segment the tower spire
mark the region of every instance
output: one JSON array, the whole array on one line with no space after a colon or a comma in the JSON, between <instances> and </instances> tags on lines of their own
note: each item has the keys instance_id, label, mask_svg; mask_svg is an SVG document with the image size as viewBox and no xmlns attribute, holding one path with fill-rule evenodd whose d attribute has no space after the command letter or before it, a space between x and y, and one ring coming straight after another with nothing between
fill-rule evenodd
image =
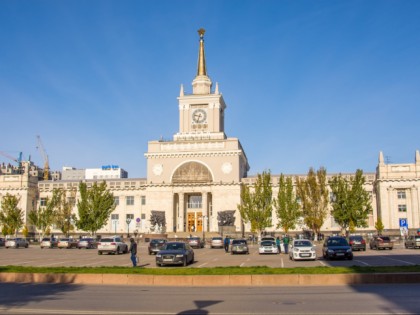
<instances>
[{"instance_id":1,"label":"tower spire","mask_svg":"<svg viewBox=\"0 0 420 315\"><path fill-rule=\"evenodd\" d=\"M198 31L199 37L200 35L199 46L198 64L197 71L197 76L207 76L206 69L205 57L204 44L204 36L205 30L202 28L201 27Z\"/></svg>"},{"instance_id":2,"label":"tower spire","mask_svg":"<svg viewBox=\"0 0 420 315\"><path fill-rule=\"evenodd\" d=\"M203 95L211 93L211 89L212 83L210 79L207 75L205 58L204 41L204 36L205 30L201 27L198 32L200 38L199 41L199 49L197 69L197 74L195 78L192 83L193 89L193 94L198 94Z\"/></svg>"}]
</instances>

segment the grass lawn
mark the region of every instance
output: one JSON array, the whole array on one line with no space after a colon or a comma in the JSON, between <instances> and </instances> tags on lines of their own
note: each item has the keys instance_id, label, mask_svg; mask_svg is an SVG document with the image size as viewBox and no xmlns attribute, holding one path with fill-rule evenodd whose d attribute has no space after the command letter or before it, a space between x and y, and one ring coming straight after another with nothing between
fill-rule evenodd
<instances>
[{"instance_id":1,"label":"grass lawn","mask_svg":"<svg viewBox=\"0 0 420 315\"><path fill-rule=\"evenodd\" d=\"M13 266L0 266L0 273L12 272L19 273L58 273L81 274L133 274L156 275L224 275L275 274L342 274L357 273L361 274L366 273L399 273L420 272L420 264L413 266L398 266L376 267L361 267L357 266L347 267L312 267L290 268L272 268L264 266L252 267L226 267L204 268L181 268L177 267L161 268L148 268L116 267L35 267Z\"/></svg>"}]
</instances>

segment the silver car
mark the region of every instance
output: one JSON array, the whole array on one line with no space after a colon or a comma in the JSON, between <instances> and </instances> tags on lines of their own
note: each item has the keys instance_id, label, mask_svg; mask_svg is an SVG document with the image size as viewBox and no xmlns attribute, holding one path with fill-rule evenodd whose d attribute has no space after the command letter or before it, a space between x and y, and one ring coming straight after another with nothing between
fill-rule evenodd
<instances>
[{"instance_id":1,"label":"silver car","mask_svg":"<svg viewBox=\"0 0 420 315\"><path fill-rule=\"evenodd\" d=\"M25 239L21 238L10 238L12 239L7 239L5 244L5 248L28 248L29 246L29 244Z\"/></svg>"},{"instance_id":2,"label":"silver car","mask_svg":"<svg viewBox=\"0 0 420 315\"><path fill-rule=\"evenodd\" d=\"M211 238L210 247L213 248L223 248L224 246L223 238L221 237L213 237Z\"/></svg>"},{"instance_id":3,"label":"silver car","mask_svg":"<svg viewBox=\"0 0 420 315\"><path fill-rule=\"evenodd\" d=\"M50 248L57 247L58 245L58 240L54 238L43 238L40 244L40 247L41 249L46 248Z\"/></svg>"}]
</instances>

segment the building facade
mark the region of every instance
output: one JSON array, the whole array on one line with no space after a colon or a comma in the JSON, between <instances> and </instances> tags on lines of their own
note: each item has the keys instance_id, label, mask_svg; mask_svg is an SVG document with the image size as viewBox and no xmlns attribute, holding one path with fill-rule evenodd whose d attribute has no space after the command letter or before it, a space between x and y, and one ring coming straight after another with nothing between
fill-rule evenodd
<instances>
[{"instance_id":1,"label":"building facade","mask_svg":"<svg viewBox=\"0 0 420 315\"><path fill-rule=\"evenodd\" d=\"M168 232L176 233L209 231L214 232L249 232L250 226L242 222L237 206L241 203L240 193L242 185L253 185L257 176L248 176L250 167L244 150L238 138L228 137L225 133L225 112L227 106L216 82L215 86L207 74L204 45L204 29L199 31L199 51L197 72L192 84L192 94L187 94L182 85L178 99L179 119L179 128L171 141L156 140L149 142L145 156L147 160L147 178L129 178L121 167L88 171L65 168L62 179L45 181L28 168L22 173L13 173L8 169L0 174L0 198L8 193L20 196L20 206L26 214L44 204L47 197L51 197L54 189L77 190L80 180L85 181L89 187L96 181L106 181L108 187L114 195L116 207L107 224L98 234L123 234L135 231L139 233ZM416 151L414 164L386 164L381 151L376 173L365 173L366 181L365 188L371 195L373 212L368 219L368 227L364 231L374 231L375 223L380 217L386 230L399 231L401 219L408 223L410 229L420 228L420 151ZM341 229L329 215L322 228L322 233L337 232ZM273 195L277 195L279 175L272 175ZM273 209L272 226L266 231L275 231L278 221ZM152 217L159 217L162 224L154 224ZM296 231L301 231L306 226L299 226ZM302 175L285 175L294 178ZM327 174L331 178L335 174ZM77 214L76 206L73 211Z\"/></svg>"}]
</instances>

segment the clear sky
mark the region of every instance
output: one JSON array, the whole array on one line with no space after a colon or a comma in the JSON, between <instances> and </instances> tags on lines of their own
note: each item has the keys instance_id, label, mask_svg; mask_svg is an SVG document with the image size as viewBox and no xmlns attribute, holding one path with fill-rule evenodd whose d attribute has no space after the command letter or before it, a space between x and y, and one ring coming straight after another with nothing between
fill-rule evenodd
<instances>
[{"instance_id":1,"label":"clear sky","mask_svg":"<svg viewBox=\"0 0 420 315\"><path fill-rule=\"evenodd\" d=\"M268 169L274 174L306 174L309 168L324 166L329 173L352 172L359 168L367 172L375 171L380 150L391 163L414 163L415 150L420 150L420 0L280 1L213 0L209 1L77 1L18 1L0 0L0 150L16 157L20 151L26 160L30 154L35 163L42 166L42 158L37 149L37 135L41 136L53 170L60 170L64 165L79 168L97 168L107 164L116 164L127 170L130 177L145 177L147 144L149 140L170 139L178 130L178 97L181 83L189 94L192 90L191 84L196 73L198 46L198 28L206 28L205 41L207 71L213 82L217 82L226 102L225 127L227 136L239 138L251 165L250 176ZM0 161L9 162L7 158L0 156Z\"/></svg>"}]
</instances>

